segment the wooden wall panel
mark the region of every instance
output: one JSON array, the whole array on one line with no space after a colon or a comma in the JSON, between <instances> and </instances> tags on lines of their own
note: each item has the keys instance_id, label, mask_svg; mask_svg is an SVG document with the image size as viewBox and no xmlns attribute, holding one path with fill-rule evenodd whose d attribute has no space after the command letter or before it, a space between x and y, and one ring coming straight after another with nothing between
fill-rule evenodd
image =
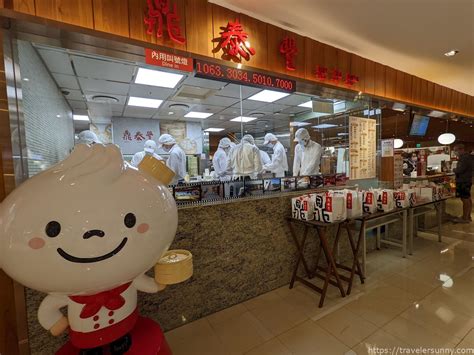
<instances>
[{"instance_id":1,"label":"wooden wall panel","mask_svg":"<svg viewBox=\"0 0 474 355\"><path fill-rule=\"evenodd\" d=\"M186 0L185 4L186 30L186 35L187 49L189 52L211 57L213 56L212 50L213 46L212 41L213 37L212 16L212 5L206 0Z\"/></svg>"},{"instance_id":2,"label":"wooden wall panel","mask_svg":"<svg viewBox=\"0 0 474 355\"><path fill-rule=\"evenodd\" d=\"M351 74L355 75L359 77L359 82L355 83L351 88L353 90L357 91L361 91L363 92L365 88L365 70L366 68L365 59L357 55L353 54L351 54L351 71L350 69Z\"/></svg>"},{"instance_id":3,"label":"wooden wall panel","mask_svg":"<svg viewBox=\"0 0 474 355\"><path fill-rule=\"evenodd\" d=\"M316 70L317 66L324 66L324 53L323 44L306 37L305 40L305 78L308 80L318 81L316 74Z\"/></svg>"},{"instance_id":4,"label":"wooden wall panel","mask_svg":"<svg viewBox=\"0 0 474 355\"><path fill-rule=\"evenodd\" d=\"M419 77L413 76L412 81L412 94L410 102L417 103L419 103L421 98L421 80Z\"/></svg>"},{"instance_id":5,"label":"wooden wall panel","mask_svg":"<svg viewBox=\"0 0 474 355\"><path fill-rule=\"evenodd\" d=\"M385 66L386 71L385 80L385 96L392 99L396 99L396 79L397 71L391 67Z\"/></svg>"},{"instance_id":6,"label":"wooden wall panel","mask_svg":"<svg viewBox=\"0 0 474 355\"><path fill-rule=\"evenodd\" d=\"M13 0L13 10L24 13L32 15L35 15L35 0Z\"/></svg>"},{"instance_id":7,"label":"wooden wall panel","mask_svg":"<svg viewBox=\"0 0 474 355\"><path fill-rule=\"evenodd\" d=\"M446 99L446 104L445 109L447 110L451 110L452 96L454 91L451 89L447 88Z\"/></svg>"},{"instance_id":8,"label":"wooden wall panel","mask_svg":"<svg viewBox=\"0 0 474 355\"><path fill-rule=\"evenodd\" d=\"M385 66L379 63L375 63L375 79L374 94L381 97L385 97L385 88L386 70Z\"/></svg>"},{"instance_id":9,"label":"wooden wall panel","mask_svg":"<svg viewBox=\"0 0 474 355\"><path fill-rule=\"evenodd\" d=\"M231 21L240 20L240 15L237 13L226 8L213 4L212 6L213 35L211 40L213 41L213 51L217 50L218 41L215 41L220 37L220 33L227 25ZM215 58L222 59L223 52L222 50L213 53ZM243 64L247 64L244 59Z\"/></svg>"},{"instance_id":10,"label":"wooden wall panel","mask_svg":"<svg viewBox=\"0 0 474 355\"><path fill-rule=\"evenodd\" d=\"M413 76L406 73L403 73L404 83L404 91L403 95L404 101L408 102L411 100L413 88Z\"/></svg>"},{"instance_id":11,"label":"wooden wall panel","mask_svg":"<svg viewBox=\"0 0 474 355\"><path fill-rule=\"evenodd\" d=\"M427 94L424 99L425 106L433 107L434 103L434 83L429 81L427 83Z\"/></svg>"},{"instance_id":12,"label":"wooden wall panel","mask_svg":"<svg viewBox=\"0 0 474 355\"><path fill-rule=\"evenodd\" d=\"M129 24L128 1L102 0L93 0L94 22L94 28L97 30L122 36L127 37L130 35L129 28Z\"/></svg>"},{"instance_id":13,"label":"wooden wall panel","mask_svg":"<svg viewBox=\"0 0 474 355\"><path fill-rule=\"evenodd\" d=\"M151 43L156 43L156 39L155 35L148 35L146 32L144 21L145 14L147 10L147 5L146 1L138 0L128 0L129 26L129 32L130 38L137 40L146 42Z\"/></svg>"},{"instance_id":14,"label":"wooden wall panel","mask_svg":"<svg viewBox=\"0 0 474 355\"><path fill-rule=\"evenodd\" d=\"M246 64L256 68L267 69L267 60L275 60L278 55L280 54L276 53L271 55L270 58L268 57L267 46L267 25L266 23L243 14L240 14L240 20L245 32L249 33L249 41L251 46L256 50L256 54L253 56L251 56L249 61L244 64Z\"/></svg>"},{"instance_id":15,"label":"wooden wall panel","mask_svg":"<svg viewBox=\"0 0 474 355\"><path fill-rule=\"evenodd\" d=\"M370 60L366 59L365 62L365 78L364 82L365 82L364 88L364 92L371 95L375 94L375 65L376 63Z\"/></svg>"},{"instance_id":16,"label":"wooden wall panel","mask_svg":"<svg viewBox=\"0 0 474 355\"><path fill-rule=\"evenodd\" d=\"M327 68L329 73L331 73L333 69L337 68L336 67L337 61L337 49L324 43L322 43L323 57L323 61L322 65Z\"/></svg>"},{"instance_id":17,"label":"wooden wall panel","mask_svg":"<svg viewBox=\"0 0 474 355\"><path fill-rule=\"evenodd\" d=\"M435 83L434 86L434 94L433 103L435 107L440 108L442 107L443 103L442 91L442 87L439 85Z\"/></svg>"},{"instance_id":18,"label":"wooden wall panel","mask_svg":"<svg viewBox=\"0 0 474 355\"><path fill-rule=\"evenodd\" d=\"M78 1L64 0L36 0L36 16L42 17L79 26L89 28L93 28L93 11L92 0L82 0Z\"/></svg>"},{"instance_id":19,"label":"wooden wall panel","mask_svg":"<svg viewBox=\"0 0 474 355\"><path fill-rule=\"evenodd\" d=\"M447 101L448 97L447 96L448 90L446 87L442 86L441 87L441 100L440 107L438 107L442 110L446 110L447 108ZM435 98L436 96L436 87L435 89Z\"/></svg>"},{"instance_id":20,"label":"wooden wall panel","mask_svg":"<svg viewBox=\"0 0 474 355\"><path fill-rule=\"evenodd\" d=\"M337 50L337 63L335 66L342 74L342 79L339 81L338 86L341 87L348 87L345 83L346 74L349 74L351 69L351 53L338 49Z\"/></svg>"}]
</instances>

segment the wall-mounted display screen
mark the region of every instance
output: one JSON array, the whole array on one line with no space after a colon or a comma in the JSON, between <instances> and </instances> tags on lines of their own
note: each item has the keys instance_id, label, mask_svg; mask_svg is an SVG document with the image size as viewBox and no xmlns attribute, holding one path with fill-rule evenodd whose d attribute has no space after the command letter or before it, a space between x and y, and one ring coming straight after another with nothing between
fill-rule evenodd
<instances>
[{"instance_id":1,"label":"wall-mounted display screen","mask_svg":"<svg viewBox=\"0 0 474 355\"><path fill-rule=\"evenodd\" d=\"M430 118L426 116L422 116L414 114L412 122L410 129L409 135L412 136L424 136L426 133L428 126Z\"/></svg>"}]
</instances>

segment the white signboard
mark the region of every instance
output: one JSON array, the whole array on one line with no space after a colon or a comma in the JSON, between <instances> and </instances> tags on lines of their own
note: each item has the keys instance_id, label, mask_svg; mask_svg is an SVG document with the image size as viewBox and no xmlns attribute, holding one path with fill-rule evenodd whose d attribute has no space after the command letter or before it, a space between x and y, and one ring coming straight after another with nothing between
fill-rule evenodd
<instances>
[{"instance_id":1,"label":"white signboard","mask_svg":"<svg viewBox=\"0 0 474 355\"><path fill-rule=\"evenodd\" d=\"M357 117L349 117L349 145L350 179L366 179L376 177L376 121L377 120Z\"/></svg>"},{"instance_id":2,"label":"white signboard","mask_svg":"<svg viewBox=\"0 0 474 355\"><path fill-rule=\"evenodd\" d=\"M381 140L381 143L382 157L393 157L394 155L394 139L387 139L385 140Z\"/></svg>"},{"instance_id":3,"label":"white signboard","mask_svg":"<svg viewBox=\"0 0 474 355\"><path fill-rule=\"evenodd\" d=\"M145 141L150 139L151 140L157 141L160 135L159 120L132 118L113 118L113 140L121 149L123 155L132 155L143 150Z\"/></svg>"}]
</instances>

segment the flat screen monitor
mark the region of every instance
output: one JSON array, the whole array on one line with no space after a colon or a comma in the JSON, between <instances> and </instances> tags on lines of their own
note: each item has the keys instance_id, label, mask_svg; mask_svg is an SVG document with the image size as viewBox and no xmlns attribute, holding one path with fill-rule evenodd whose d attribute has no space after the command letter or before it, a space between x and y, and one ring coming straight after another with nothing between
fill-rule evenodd
<instances>
[{"instance_id":1,"label":"flat screen monitor","mask_svg":"<svg viewBox=\"0 0 474 355\"><path fill-rule=\"evenodd\" d=\"M410 129L409 135L412 136L424 136L426 133L428 126L430 118L426 116L416 115L416 113L413 117L412 123Z\"/></svg>"}]
</instances>

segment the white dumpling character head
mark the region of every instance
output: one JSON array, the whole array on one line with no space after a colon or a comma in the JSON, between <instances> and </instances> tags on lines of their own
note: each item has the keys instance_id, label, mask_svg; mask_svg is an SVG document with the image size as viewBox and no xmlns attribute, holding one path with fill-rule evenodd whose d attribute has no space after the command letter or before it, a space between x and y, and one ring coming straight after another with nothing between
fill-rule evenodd
<instances>
[{"instance_id":1,"label":"white dumpling character head","mask_svg":"<svg viewBox=\"0 0 474 355\"><path fill-rule=\"evenodd\" d=\"M28 287L48 293L73 294L95 292L113 287L132 280L152 267L169 247L175 235L177 227L177 211L175 202L167 187L153 178L143 174L123 161L119 148L113 145L96 144L91 146L83 144L76 147L70 156L60 163L26 181L11 193L0 205L0 267L15 280Z\"/></svg>"}]
</instances>

